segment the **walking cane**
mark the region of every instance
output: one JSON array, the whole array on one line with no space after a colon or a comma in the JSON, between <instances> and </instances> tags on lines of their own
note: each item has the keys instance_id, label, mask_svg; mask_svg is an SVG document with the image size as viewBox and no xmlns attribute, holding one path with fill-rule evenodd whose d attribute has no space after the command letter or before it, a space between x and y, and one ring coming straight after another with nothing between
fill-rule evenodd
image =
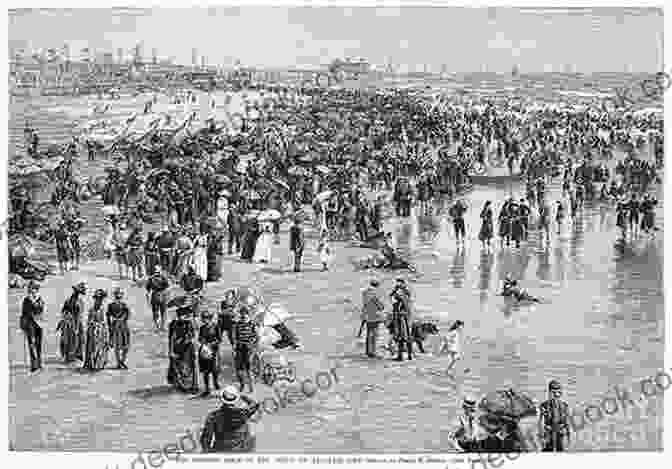
<instances>
[{"instance_id":1,"label":"walking cane","mask_svg":"<svg viewBox=\"0 0 672 469\"><path fill-rule=\"evenodd\" d=\"M21 334L23 338L24 361L24 363L27 369L29 367L28 360L28 340L25 331L22 331Z\"/></svg>"}]
</instances>

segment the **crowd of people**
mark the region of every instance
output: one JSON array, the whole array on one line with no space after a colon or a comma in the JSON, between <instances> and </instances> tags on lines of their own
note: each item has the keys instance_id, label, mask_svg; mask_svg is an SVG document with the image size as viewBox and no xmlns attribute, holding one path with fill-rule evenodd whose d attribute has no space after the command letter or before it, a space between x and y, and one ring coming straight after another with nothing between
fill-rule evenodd
<instances>
[{"instance_id":1,"label":"crowd of people","mask_svg":"<svg viewBox=\"0 0 672 469\"><path fill-rule=\"evenodd\" d=\"M276 104L258 110L261 118L244 122L240 134L226 135L213 121L196 131L185 133L150 130L141 141L115 141L112 152L125 153L126 160L116 159L101 184L88 183L87 188L103 197L106 235L99 240L107 257L116 264L119 278L143 282L156 331L164 330L168 310L175 305L168 292L177 284L187 299L176 307L176 318L168 323L169 360L167 381L182 391L196 392L201 372L206 395L219 388L220 346L225 335L232 348L239 388L225 392L224 400L239 402L239 392L253 389L249 361L260 335L251 304L233 294L222 300L217 314L202 304L206 283L222 280L225 256L239 256L242 262L271 263L283 224L289 221L289 249L293 255L293 272L301 272L307 242L304 233L311 216L320 240L315 246L323 270L328 270L335 254L332 241L354 239L379 249L382 260L371 267L412 268L394 248L390 234L382 230L389 193L397 217L408 218L416 207L423 214L432 214L432 202L445 194L453 198L448 212L459 246L469 238L464 218L469 209L463 194L471 185L471 176L505 164L513 174L515 165L526 182L524 198L503 200L497 214L491 200L482 207L477 238L488 251L496 235L502 245L520 247L537 228L549 244L554 221L559 233L567 219L574 220L586 200L617 201L618 225L625 234L654 233L656 200L646 192L657 179L656 166L637 157L642 141L625 137L631 129L654 132L650 143L658 145L663 122L650 117L622 116L593 110L559 109L531 110L520 104L487 102L471 107L442 100L438 102L408 91L371 92L315 89L306 90L301 100L290 100L285 91L269 87ZM59 325L61 354L65 362L81 361L84 368L93 371L106 367L108 350L114 350L117 368L126 369L131 340L128 323L131 312L121 289L115 289L108 304L106 290L97 289L84 327L86 284L79 283L63 306ZM422 332L413 322L410 290L401 278L390 295L392 309L387 319L376 281L364 292L362 326L367 328L366 355L375 358L379 324L386 323L395 344L396 359L412 358L414 341ZM72 158L58 168L58 186L52 201L62 212L52 231L61 272L79 268L82 245L79 238L86 223L72 206L95 194L72 189ZM27 337L32 371L41 369L42 330L37 319L45 313L45 303L39 296L39 284L31 281L22 308L21 327ZM553 208L547 194L547 183L561 174L567 200L557 200ZM619 144L629 154L611 176L604 163ZM280 334L288 346L297 344L286 331ZM511 283L509 295L522 295Z\"/></svg>"}]
</instances>

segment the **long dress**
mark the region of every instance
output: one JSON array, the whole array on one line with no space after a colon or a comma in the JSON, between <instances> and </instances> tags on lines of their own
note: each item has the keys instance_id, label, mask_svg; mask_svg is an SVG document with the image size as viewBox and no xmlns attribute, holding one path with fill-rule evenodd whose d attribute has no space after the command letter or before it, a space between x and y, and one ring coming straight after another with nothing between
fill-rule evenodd
<instances>
[{"instance_id":1,"label":"long dress","mask_svg":"<svg viewBox=\"0 0 672 469\"><path fill-rule=\"evenodd\" d=\"M484 208L480 215L482 222L478 237L480 241L485 241L490 240L493 236L493 214L492 209L488 208Z\"/></svg>"},{"instance_id":2,"label":"long dress","mask_svg":"<svg viewBox=\"0 0 672 469\"><path fill-rule=\"evenodd\" d=\"M84 368L90 370L100 370L104 369L107 363L108 355L109 337L108 330L103 311L102 304L97 308L90 308L87 325L86 340Z\"/></svg>"},{"instance_id":3,"label":"long dress","mask_svg":"<svg viewBox=\"0 0 672 469\"><path fill-rule=\"evenodd\" d=\"M167 378L169 384L173 385L182 391L191 391L195 389L197 385L196 368L196 359L193 341L195 334L193 323L188 319L179 318L172 321L169 326L169 335L170 355L169 366Z\"/></svg>"},{"instance_id":4,"label":"long dress","mask_svg":"<svg viewBox=\"0 0 672 469\"><path fill-rule=\"evenodd\" d=\"M272 229L272 225L268 223L264 223L262 226L262 231L258 238L256 243L255 254L255 262L266 262L270 263L272 256L272 249L273 237L271 229Z\"/></svg>"},{"instance_id":5,"label":"long dress","mask_svg":"<svg viewBox=\"0 0 672 469\"><path fill-rule=\"evenodd\" d=\"M124 358L130 349L130 330L128 323L130 311L126 303L118 301L108 304L107 316L109 328L110 340L110 347L120 352Z\"/></svg>"},{"instance_id":6,"label":"long dress","mask_svg":"<svg viewBox=\"0 0 672 469\"><path fill-rule=\"evenodd\" d=\"M251 261L254 257L256 247L257 239L260 233L258 223L256 220L252 220L246 228L243 239L242 246L241 255L241 259Z\"/></svg>"},{"instance_id":7,"label":"long dress","mask_svg":"<svg viewBox=\"0 0 672 469\"><path fill-rule=\"evenodd\" d=\"M194 251L192 260L192 264L196 273L203 279L207 279L208 275L207 249L208 245L208 236L204 234L197 237L194 243Z\"/></svg>"},{"instance_id":8,"label":"long dress","mask_svg":"<svg viewBox=\"0 0 672 469\"><path fill-rule=\"evenodd\" d=\"M81 319L81 316L84 310L84 303L76 292L65 303L62 310L63 317L57 327L57 331L61 332L59 344L59 349L62 357L66 363L83 359L83 349L84 331Z\"/></svg>"},{"instance_id":9,"label":"long dress","mask_svg":"<svg viewBox=\"0 0 672 469\"><path fill-rule=\"evenodd\" d=\"M176 277L180 278L186 271L192 260L193 252L193 243L189 237L185 235L178 237L176 244L176 254L175 269L174 273Z\"/></svg>"}]
</instances>

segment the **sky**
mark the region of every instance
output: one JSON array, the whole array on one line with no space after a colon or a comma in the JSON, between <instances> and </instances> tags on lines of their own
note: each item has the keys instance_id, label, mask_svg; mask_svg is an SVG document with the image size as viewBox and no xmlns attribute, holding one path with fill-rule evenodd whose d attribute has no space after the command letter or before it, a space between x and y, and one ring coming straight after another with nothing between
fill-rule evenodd
<instances>
[{"instance_id":1,"label":"sky","mask_svg":"<svg viewBox=\"0 0 672 469\"><path fill-rule=\"evenodd\" d=\"M75 58L82 48L113 52L119 47L130 50L141 41L146 58L155 47L160 57L172 57L179 63L192 64L192 47L207 58L208 64L233 65L238 59L243 65L261 67L323 67L336 58L362 57L374 64L392 63L402 71L421 71L427 63L432 71L439 71L443 63L453 72L488 71L509 72L516 63L523 72L565 71L569 65L575 72L654 72L662 70L663 15L660 9L636 8L533 9L529 8L395 7L376 8L243 6L239 7L195 7L179 9L41 9L9 11L9 47L37 49L60 48L67 41Z\"/></svg>"}]
</instances>

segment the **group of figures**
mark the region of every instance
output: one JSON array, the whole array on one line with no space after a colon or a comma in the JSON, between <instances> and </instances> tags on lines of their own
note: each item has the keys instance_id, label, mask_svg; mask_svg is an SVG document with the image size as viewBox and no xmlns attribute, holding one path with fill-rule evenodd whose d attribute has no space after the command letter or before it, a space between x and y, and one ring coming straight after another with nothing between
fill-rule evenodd
<instances>
[{"instance_id":1,"label":"group of figures","mask_svg":"<svg viewBox=\"0 0 672 469\"><path fill-rule=\"evenodd\" d=\"M92 371L104 369L108 363L108 355L110 350L114 351L117 369L127 369L127 357L130 346L130 330L128 324L130 313L129 307L123 300L123 291L118 288L113 291L113 300L104 308L104 302L108 295L104 289L98 289L92 294L93 304L89 310L85 329L83 318L86 311L84 300L87 292L87 285L82 282L72 287L73 291L64 304L61 311L62 317L57 326L56 332L60 332L59 350L64 363L83 362L83 368ZM40 284L31 280L27 286L28 293L22 304L20 326L24 333L30 356L30 372L42 370L42 359L43 329L40 324L46 311L46 305L39 293Z\"/></svg>"}]
</instances>

